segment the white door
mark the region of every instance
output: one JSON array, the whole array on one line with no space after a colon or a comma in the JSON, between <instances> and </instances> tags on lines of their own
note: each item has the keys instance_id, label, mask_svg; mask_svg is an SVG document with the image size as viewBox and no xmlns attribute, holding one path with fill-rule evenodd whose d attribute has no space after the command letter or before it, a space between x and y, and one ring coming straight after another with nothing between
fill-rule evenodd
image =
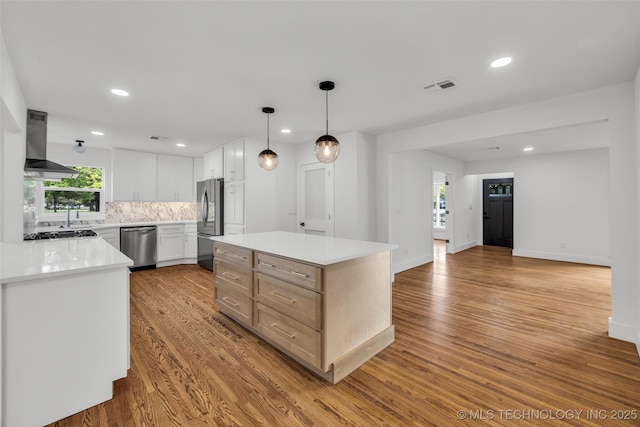
<instances>
[{"instance_id":1,"label":"white door","mask_svg":"<svg viewBox=\"0 0 640 427\"><path fill-rule=\"evenodd\" d=\"M298 231L307 234L333 236L334 232L334 196L333 173L333 164L313 163L314 164L301 165L299 172L300 178L298 210Z\"/></svg>"}]
</instances>

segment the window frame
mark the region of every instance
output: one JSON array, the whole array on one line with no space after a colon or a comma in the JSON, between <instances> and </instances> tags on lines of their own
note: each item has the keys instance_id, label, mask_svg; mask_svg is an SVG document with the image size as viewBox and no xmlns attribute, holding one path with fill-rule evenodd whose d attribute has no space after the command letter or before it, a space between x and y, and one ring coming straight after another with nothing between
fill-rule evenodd
<instances>
[{"instance_id":1,"label":"window frame","mask_svg":"<svg viewBox=\"0 0 640 427\"><path fill-rule=\"evenodd\" d=\"M99 212L83 212L79 215L78 220L105 220L105 168L102 166L80 165L76 164L69 167L101 169L102 173L102 177L101 188L73 187L46 187L42 181L36 181L35 199L36 209L36 214L39 221L61 221L67 219L67 213L66 208L63 212L53 213L45 212L46 199L45 194L46 191L56 191L61 192L65 191L80 192L100 193ZM71 213L72 219L76 220L76 211L71 208Z\"/></svg>"}]
</instances>

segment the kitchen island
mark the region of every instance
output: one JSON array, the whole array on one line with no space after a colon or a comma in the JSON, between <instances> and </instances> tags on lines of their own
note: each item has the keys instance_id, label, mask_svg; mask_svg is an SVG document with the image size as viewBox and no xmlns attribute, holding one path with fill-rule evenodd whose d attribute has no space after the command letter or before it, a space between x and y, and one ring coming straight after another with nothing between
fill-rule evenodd
<instances>
[{"instance_id":1,"label":"kitchen island","mask_svg":"<svg viewBox=\"0 0 640 427\"><path fill-rule=\"evenodd\" d=\"M395 245L285 232L260 233L214 237L214 298L222 313L235 320L319 376L334 384L341 380L394 341L394 328L391 322L391 251Z\"/></svg>"},{"instance_id":2,"label":"kitchen island","mask_svg":"<svg viewBox=\"0 0 640 427\"><path fill-rule=\"evenodd\" d=\"M12 427L46 425L112 398L114 380L126 377L129 366L129 266L133 262L99 237L88 237L9 243L0 243L0 281L2 285L0 323L1 330L2 396L1 418L3 426Z\"/></svg>"}]
</instances>

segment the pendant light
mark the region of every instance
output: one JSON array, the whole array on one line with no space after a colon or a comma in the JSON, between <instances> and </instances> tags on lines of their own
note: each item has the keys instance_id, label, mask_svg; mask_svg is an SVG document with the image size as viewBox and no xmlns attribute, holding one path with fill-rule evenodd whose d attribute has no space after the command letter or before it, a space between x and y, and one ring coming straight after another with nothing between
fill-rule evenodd
<instances>
[{"instance_id":1,"label":"pendant light","mask_svg":"<svg viewBox=\"0 0 640 427\"><path fill-rule=\"evenodd\" d=\"M316 140L314 152L318 160L323 163L330 163L336 160L340 152L340 145L337 139L333 136L328 134L328 92L333 89L335 86L334 82L328 81L324 81L319 84L319 88L326 92L326 134Z\"/></svg>"},{"instance_id":2,"label":"pendant light","mask_svg":"<svg viewBox=\"0 0 640 427\"><path fill-rule=\"evenodd\" d=\"M80 154L84 153L86 150L86 146L85 148L82 144L86 141L80 140L76 140L77 145L72 146L72 149L76 152Z\"/></svg>"},{"instance_id":3,"label":"pendant light","mask_svg":"<svg viewBox=\"0 0 640 427\"><path fill-rule=\"evenodd\" d=\"M278 155L274 151L270 150L269 145L269 115L275 112L274 108L268 107L263 107L262 111L267 114L267 149L260 152L258 158L258 164L262 169L266 171L270 171L274 170L277 166L278 162Z\"/></svg>"}]
</instances>

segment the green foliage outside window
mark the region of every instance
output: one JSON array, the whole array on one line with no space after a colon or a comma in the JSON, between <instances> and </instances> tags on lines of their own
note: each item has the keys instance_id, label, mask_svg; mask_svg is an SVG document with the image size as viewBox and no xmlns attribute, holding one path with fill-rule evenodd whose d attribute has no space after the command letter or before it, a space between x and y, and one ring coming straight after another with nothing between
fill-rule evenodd
<instances>
[{"instance_id":1,"label":"green foliage outside window","mask_svg":"<svg viewBox=\"0 0 640 427\"><path fill-rule=\"evenodd\" d=\"M44 213L57 213L67 211L67 206L74 211L83 212L99 212L100 208L100 199L103 182L103 172L102 168L83 167L71 167L79 172L78 178L65 178L58 182L43 182L45 201ZM95 189L99 191L91 191Z\"/></svg>"}]
</instances>

